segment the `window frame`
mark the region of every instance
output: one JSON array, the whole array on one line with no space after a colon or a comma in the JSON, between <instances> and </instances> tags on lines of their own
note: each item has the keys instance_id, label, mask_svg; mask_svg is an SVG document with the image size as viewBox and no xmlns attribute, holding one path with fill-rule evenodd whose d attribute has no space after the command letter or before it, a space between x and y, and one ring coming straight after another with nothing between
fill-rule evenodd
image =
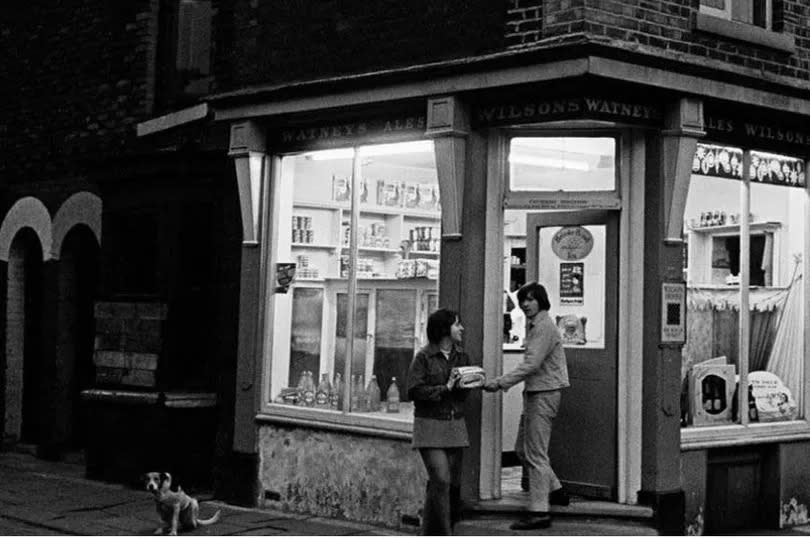
<instances>
[{"instance_id":1,"label":"window frame","mask_svg":"<svg viewBox=\"0 0 810 539\"><path fill-rule=\"evenodd\" d=\"M621 191L621 134L617 129L596 130L598 129L553 131L545 130L524 130L511 129L504 130L505 144L505 165L506 175L504 187L504 210L544 210L548 209L569 210L603 209L618 210L622 208ZM508 161L512 142L516 138L612 138L614 142L614 186L612 190L553 191L511 190L511 173Z\"/></svg>"},{"instance_id":2,"label":"window frame","mask_svg":"<svg viewBox=\"0 0 810 539\"><path fill-rule=\"evenodd\" d=\"M747 22L734 19L732 9L732 0L727 0L726 8L721 10L700 4L696 16L694 26L695 30L709 34L717 35L734 40L750 43L786 53L792 54L796 52L795 37L773 29L777 23L774 18L774 0L761 0L766 2L764 9L764 20L762 25L756 24L754 20ZM756 0L747 0L752 3Z\"/></svg>"},{"instance_id":3,"label":"window frame","mask_svg":"<svg viewBox=\"0 0 810 539\"><path fill-rule=\"evenodd\" d=\"M277 223L288 214L279 212L285 198L284 189L291 190L290 201L295 199L291 181L287 186L282 176L282 160L319 150L314 149L275 153L264 175L261 213L262 229L269 232L262 235L261 243L262 251L262 289L260 293L259 322L260 334L257 341L261 349L257 355L261 371L261 398L256 420L264 423L312 427L394 439L411 440L413 428L413 417L378 416L367 413L286 405L273 402L272 385L273 362L277 359L274 353L274 344L290 347L289 339L284 343L276 343L275 317L275 275L272 269L277 261L280 240ZM335 300L338 294L369 294L369 309L375 309L378 290L395 287L383 285L378 286L350 270L354 280L354 291L350 286L352 279L347 276L344 288L330 290L324 287L321 349L322 353L329 342L334 342L335 335L324 335L324 331L334 330L336 312L330 314L330 297ZM355 150L352 159L352 194L364 179L362 173L357 173L357 168L362 169L360 148L382 144L393 144L432 140L426 136L389 142L361 141L349 145L327 148L331 150ZM439 280L435 279L435 290L413 288L417 310L414 314L415 331L424 330L425 321L419 319L418 312L421 302L428 301L429 294L437 294ZM357 238L355 232L350 243L350 256L357 258ZM358 217L362 208L354 205L354 197L350 202L350 214ZM348 385L344 379L344 399L349 400ZM307 282L303 286L317 287L318 283ZM434 142L433 153L438 151ZM436 166L437 177L441 169ZM355 329L346 327L353 333ZM376 331L369 326L368 331Z\"/></svg>"},{"instance_id":4,"label":"window frame","mask_svg":"<svg viewBox=\"0 0 810 539\"><path fill-rule=\"evenodd\" d=\"M810 303L810 284L802 282L803 302L804 348L802 372L801 394L793 395L797 403L798 418L786 421L762 422L750 422L747 413L740 413L737 422L723 424L702 426L689 425L680 427L681 449L688 450L810 439L810 388L806 382L810 368L810 356L807 352L810 348L810 311L807 307ZM803 192L804 221L801 225L804 233L801 268L802 275L807 276L810 265L808 258L810 254L810 181L805 180L805 188L793 188L799 192ZM742 146L743 154L743 176L739 181L746 194L745 200L741 197L740 215L747 215L750 211L751 189L752 180L750 173L752 152L774 153L773 151L749 146ZM746 346L739 349L740 359L739 379L747 384L750 361L748 347L750 333L744 340ZM743 271L748 272L748 264L744 264L740 261L740 283L736 286L741 298L745 295L747 301L748 291L743 292L743 284L747 284L747 279L742 279ZM739 410L747 410L747 392L739 392L737 405ZM806 171L810 161L804 156L781 154L790 157L794 157L802 160ZM704 144L725 146L729 145L716 141L700 141ZM740 329L738 325L736 338L740 339Z\"/></svg>"}]
</instances>

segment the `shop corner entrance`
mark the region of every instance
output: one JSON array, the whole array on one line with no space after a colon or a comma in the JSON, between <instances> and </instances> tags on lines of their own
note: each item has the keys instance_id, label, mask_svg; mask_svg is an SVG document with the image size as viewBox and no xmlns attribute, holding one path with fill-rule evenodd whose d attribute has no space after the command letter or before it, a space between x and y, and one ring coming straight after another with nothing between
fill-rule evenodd
<instances>
[{"instance_id":1,"label":"shop corner entrance","mask_svg":"<svg viewBox=\"0 0 810 539\"><path fill-rule=\"evenodd\" d=\"M519 253L511 258L509 285L513 289L524 282L536 280L547 288L551 302L551 317L556 321L564 343L571 387L564 391L560 410L553 427L550 451L552 466L570 493L592 498L614 500L617 495L617 411L619 211L566 211L525 212L525 257L522 261ZM504 491L516 490L520 469L511 457L520 409L521 390L519 386L504 396L502 425L503 441ZM508 344L504 349L504 373L522 358L521 350L510 350Z\"/></svg>"}]
</instances>

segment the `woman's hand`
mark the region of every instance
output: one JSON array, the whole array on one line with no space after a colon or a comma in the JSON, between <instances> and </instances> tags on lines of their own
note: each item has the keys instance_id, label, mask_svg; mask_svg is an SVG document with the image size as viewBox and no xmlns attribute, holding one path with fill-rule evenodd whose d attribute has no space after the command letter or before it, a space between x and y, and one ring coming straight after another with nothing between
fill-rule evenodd
<instances>
[{"instance_id":1,"label":"woman's hand","mask_svg":"<svg viewBox=\"0 0 810 539\"><path fill-rule=\"evenodd\" d=\"M493 380L488 380L490 381L487 381L483 384L482 389L489 392L494 392L499 390L500 388L497 382Z\"/></svg>"},{"instance_id":2,"label":"woman's hand","mask_svg":"<svg viewBox=\"0 0 810 539\"><path fill-rule=\"evenodd\" d=\"M456 385L458 381L462 377L458 370L455 368L451 370L449 378L446 384L448 390L452 390Z\"/></svg>"}]
</instances>

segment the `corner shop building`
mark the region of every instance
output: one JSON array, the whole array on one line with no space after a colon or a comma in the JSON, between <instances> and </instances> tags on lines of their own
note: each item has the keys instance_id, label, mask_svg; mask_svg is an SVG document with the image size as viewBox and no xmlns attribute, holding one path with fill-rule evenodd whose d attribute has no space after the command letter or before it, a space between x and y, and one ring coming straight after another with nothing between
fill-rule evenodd
<instances>
[{"instance_id":1,"label":"corner shop building","mask_svg":"<svg viewBox=\"0 0 810 539\"><path fill-rule=\"evenodd\" d=\"M809 240L805 170L810 134L803 126L810 103L790 96L596 57L586 57L504 69L490 64L448 65L443 72L375 75L217 95L211 101L216 121L230 124L230 147L239 186L244 229L235 443L262 504L395 526L418 518L425 484L421 462L410 446L410 409L405 395L397 413L366 409L345 391L339 409L308 407L285 398L309 370L315 380L375 376L383 394L392 383L402 384L413 349L423 341L426 315L438 305L458 310L466 328L465 349L493 377L520 358L519 314L506 298L519 284L535 278L547 285L564 334L573 388L566 391L552 441L552 462L567 487L576 494L625 504L653 506L659 528L672 533L714 531L754 525L783 526L806 522L808 427L805 417L808 291L803 282ZM500 499L510 488L503 474L512 462L513 436L519 413L519 388L503 395L473 394L467 402L471 447L465 452L463 495L468 503ZM735 411L748 409L748 397L735 393L735 376L751 385L757 371L769 371L789 390L793 409L759 420ZM295 261L297 278L287 292L276 291L278 265ZM715 359L710 386L689 385L694 365Z\"/></svg>"}]
</instances>

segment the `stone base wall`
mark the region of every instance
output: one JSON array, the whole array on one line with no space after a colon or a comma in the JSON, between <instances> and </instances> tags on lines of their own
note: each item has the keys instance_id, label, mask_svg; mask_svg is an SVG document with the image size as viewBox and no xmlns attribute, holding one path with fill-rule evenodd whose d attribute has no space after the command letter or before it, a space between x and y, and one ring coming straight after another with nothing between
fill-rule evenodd
<instances>
[{"instance_id":1,"label":"stone base wall","mask_svg":"<svg viewBox=\"0 0 810 539\"><path fill-rule=\"evenodd\" d=\"M377 438L362 435L304 428L273 426L262 426L259 430L259 445L260 505L274 509L368 523L415 532L420 521L426 481L426 474L418 453L412 449L408 441Z\"/></svg>"}]
</instances>

